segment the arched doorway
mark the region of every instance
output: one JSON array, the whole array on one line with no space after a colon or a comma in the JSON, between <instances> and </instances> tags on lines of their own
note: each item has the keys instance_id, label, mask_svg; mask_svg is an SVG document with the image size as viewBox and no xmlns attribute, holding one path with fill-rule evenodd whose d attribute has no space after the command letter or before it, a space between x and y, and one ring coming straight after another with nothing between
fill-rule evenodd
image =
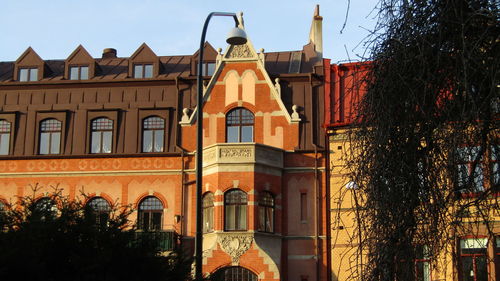
<instances>
[{"instance_id":1,"label":"arched doorway","mask_svg":"<svg viewBox=\"0 0 500 281\"><path fill-rule=\"evenodd\" d=\"M211 280L214 281L257 281L258 279L257 275L249 270L245 268L236 266L231 266L233 267L225 267L218 270L213 274Z\"/></svg>"}]
</instances>

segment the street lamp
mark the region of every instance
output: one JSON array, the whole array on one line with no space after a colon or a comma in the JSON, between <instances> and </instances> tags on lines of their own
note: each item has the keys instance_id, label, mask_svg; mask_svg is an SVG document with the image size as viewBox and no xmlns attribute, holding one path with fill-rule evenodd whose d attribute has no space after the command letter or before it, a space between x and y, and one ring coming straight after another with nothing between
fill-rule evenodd
<instances>
[{"instance_id":1,"label":"street lamp","mask_svg":"<svg viewBox=\"0 0 500 281\"><path fill-rule=\"evenodd\" d=\"M204 46L206 33L210 19L214 16L226 16L233 17L236 26L229 33L226 42L232 45L240 45L245 44L247 40L245 31L238 27L239 23L236 13L212 12L207 17L203 28L200 42L198 67L197 76L197 135L196 158L196 226L195 249L195 280L199 281L203 280L202 267L202 242L203 236L202 189L202 153L203 145L202 141L203 125L203 116L202 112L203 102L203 93L202 74L203 64Z\"/></svg>"}]
</instances>

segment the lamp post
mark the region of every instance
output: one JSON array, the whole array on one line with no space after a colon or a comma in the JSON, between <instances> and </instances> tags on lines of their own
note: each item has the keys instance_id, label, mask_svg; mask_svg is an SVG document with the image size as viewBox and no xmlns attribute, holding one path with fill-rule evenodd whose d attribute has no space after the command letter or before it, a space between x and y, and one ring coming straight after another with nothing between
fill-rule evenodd
<instances>
[{"instance_id":1,"label":"lamp post","mask_svg":"<svg viewBox=\"0 0 500 281\"><path fill-rule=\"evenodd\" d=\"M210 19L214 16L226 16L233 17L236 26L230 32L226 41L228 44L235 45L245 44L247 42L246 33L242 29L238 28L239 22L236 13L212 12L207 17L202 32L200 43L198 63L197 80L197 131L196 154L196 226L195 249L195 281L203 281L202 266L202 250L203 228L202 192L202 154L203 144L202 140L203 126L203 83L202 77L204 48L206 33Z\"/></svg>"}]
</instances>

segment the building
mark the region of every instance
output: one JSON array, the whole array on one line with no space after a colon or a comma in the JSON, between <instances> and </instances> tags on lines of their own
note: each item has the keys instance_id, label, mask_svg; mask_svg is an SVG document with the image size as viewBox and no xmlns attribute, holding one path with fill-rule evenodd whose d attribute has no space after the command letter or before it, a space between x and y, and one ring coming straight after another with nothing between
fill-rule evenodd
<instances>
[{"instance_id":1,"label":"building","mask_svg":"<svg viewBox=\"0 0 500 281\"><path fill-rule=\"evenodd\" d=\"M325 68L325 126L329 140L329 160L328 164L329 176L331 236L331 280L340 281L348 280L360 272L363 254L360 245L357 226L355 198L353 194L357 188L357 184L349 179L345 156L350 152L350 141L348 137L348 131L356 128L356 119L358 105L366 91L363 83L363 79L370 69L370 62L339 64L332 64L326 60L330 66ZM500 211L493 209L491 225L492 236L482 222L463 228L471 231L466 233L460 232L453 233L455 251L450 249L445 253L440 254L437 262L433 263L423 250L421 258L414 260L416 280L422 281L439 280L481 281L491 281L500 280L500 227L499 223ZM487 150L480 164L475 172L479 172L481 180L474 183L478 192L486 188L497 188L500 181L498 175L498 161L494 150L499 148L492 145L491 149ZM459 175L458 182L467 180L467 175L471 175L472 160L468 160L457 165L459 170L463 168L466 172ZM468 194L458 194L457 200L467 200L475 197ZM493 193L491 204L497 204L498 194ZM465 224L470 223L466 217L461 221ZM470 207L468 211L475 212L474 208ZM461 149L470 149L468 146ZM456 252L456 256L451 255Z\"/></svg>"},{"instance_id":2,"label":"building","mask_svg":"<svg viewBox=\"0 0 500 281\"><path fill-rule=\"evenodd\" d=\"M115 48L104 49L102 57L94 58L80 45L64 60L44 60L30 47L14 62L0 62L0 201L15 203L17 197L34 196L42 202L57 188L70 198L77 198L83 193L90 195L87 203L104 212L111 204L132 205L135 211L132 218L143 233L153 232L162 235L164 251L171 249L179 238L181 246L192 247L195 231L195 158L196 67L198 52L191 55L159 56L143 43L130 57L118 57ZM326 167L326 137L322 127L324 116L324 94L321 22L318 7L313 18L309 43L299 51L272 52L256 51L250 40L244 45L215 50L209 43L205 44L204 79L206 84L204 98L203 168L204 248L203 263L205 273L227 275L237 273L249 280L329 280L328 219L328 197Z\"/></svg>"}]
</instances>

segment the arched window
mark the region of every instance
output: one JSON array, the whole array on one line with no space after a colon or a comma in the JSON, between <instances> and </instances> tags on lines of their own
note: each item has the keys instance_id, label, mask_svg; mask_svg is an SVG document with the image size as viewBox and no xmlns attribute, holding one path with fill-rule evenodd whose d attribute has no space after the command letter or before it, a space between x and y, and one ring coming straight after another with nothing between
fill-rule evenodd
<instances>
[{"instance_id":1,"label":"arched window","mask_svg":"<svg viewBox=\"0 0 500 281\"><path fill-rule=\"evenodd\" d=\"M39 151L39 154L59 154L60 152L61 140L61 136L62 122L55 119L48 119L41 121L40 126Z\"/></svg>"},{"instance_id":2,"label":"arched window","mask_svg":"<svg viewBox=\"0 0 500 281\"><path fill-rule=\"evenodd\" d=\"M237 108L232 110L227 114L226 119L226 139L228 143L249 142L253 142L254 121L254 116L252 112L244 108Z\"/></svg>"},{"instance_id":3,"label":"arched window","mask_svg":"<svg viewBox=\"0 0 500 281\"><path fill-rule=\"evenodd\" d=\"M92 119L91 128L91 153L112 153L113 126L113 120L106 118L98 118L93 120Z\"/></svg>"},{"instance_id":4,"label":"arched window","mask_svg":"<svg viewBox=\"0 0 500 281\"><path fill-rule=\"evenodd\" d=\"M213 276L212 280L215 281L257 281L258 279L257 275L249 270L245 268L236 266L231 266L233 267L225 267L218 270L213 274Z\"/></svg>"},{"instance_id":5,"label":"arched window","mask_svg":"<svg viewBox=\"0 0 500 281\"><path fill-rule=\"evenodd\" d=\"M96 225L100 226L104 226L106 225L109 218L109 214L111 210L111 207L107 200L101 197L93 197L88 201L87 206L92 210L95 217L96 223Z\"/></svg>"},{"instance_id":6,"label":"arched window","mask_svg":"<svg viewBox=\"0 0 500 281\"><path fill-rule=\"evenodd\" d=\"M35 202L31 213L40 218L40 220L45 220L48 218L53 218L56 216L57 212L58 211L56 202L50 198L48 197L42 197Z\"/></svg>"},{"instance_id":7,"label":"arched window","mask_svg":"<svg viewBox=\"0 0 500 281\"><path fill-rule=\"evenodd\" d=\"M203 212L203 231L204 233L211 232L214 230L214 197L213 193L209 192L204 195L202 200Z\"/></svg>"},{"instance_id":8,"label":"arched window","mask_svg":"<svg viewBox=\"0 0 500 281\"><path fill-rule=\"evenodd\" d=\"M241 190L236 189L226 192L224 200L225 210L225 231L236 231L247 230L247 194Z\"/></svg>"},{"instance_id":9,"label":"arched window","mask_svg":"<svg viewBox=\"0 0 500 281\"><path fill-rule=\"evenodd\" d=\"M259 219L258 230L265 232L274 232L274 199L271 193L265 191L260 193L258 204L259 204L259 213L258 215Z\"/></svg>"},{"instance_id":10,"label":"arched window","mask_svg":"<svg viewBox=\"0 0 500 281\"><path fill-rule=\"evenodd\" d=\"M0 155L9 155L10 145L11 127L11 123L5 120L0 120Z\"/></svg>"},{"instance_id":11,"label":"arched window","mask_svg":"<svg viewBox=\"0 0 500 281\"><path fill-rule=\"evenodd\" d=\"M143 120L143 143L142 141L143 152L164 152L164 138L165 124L165 120L159 117L154 116L152 117L148 117Z\"/></svg>"},{"instance_id":12,"label":"arched window","mask_svg":"<svg viewBox=\"0 0 500 281\"><path fill-rule=\"evenodd\" d=\"M138 218L138 229L145 231L158 231L162 230L162 224L163 218L162 218L164 206L159 199L153 196L149 196L144 199L139 203Z\"/></svg>"}]
</instances>

